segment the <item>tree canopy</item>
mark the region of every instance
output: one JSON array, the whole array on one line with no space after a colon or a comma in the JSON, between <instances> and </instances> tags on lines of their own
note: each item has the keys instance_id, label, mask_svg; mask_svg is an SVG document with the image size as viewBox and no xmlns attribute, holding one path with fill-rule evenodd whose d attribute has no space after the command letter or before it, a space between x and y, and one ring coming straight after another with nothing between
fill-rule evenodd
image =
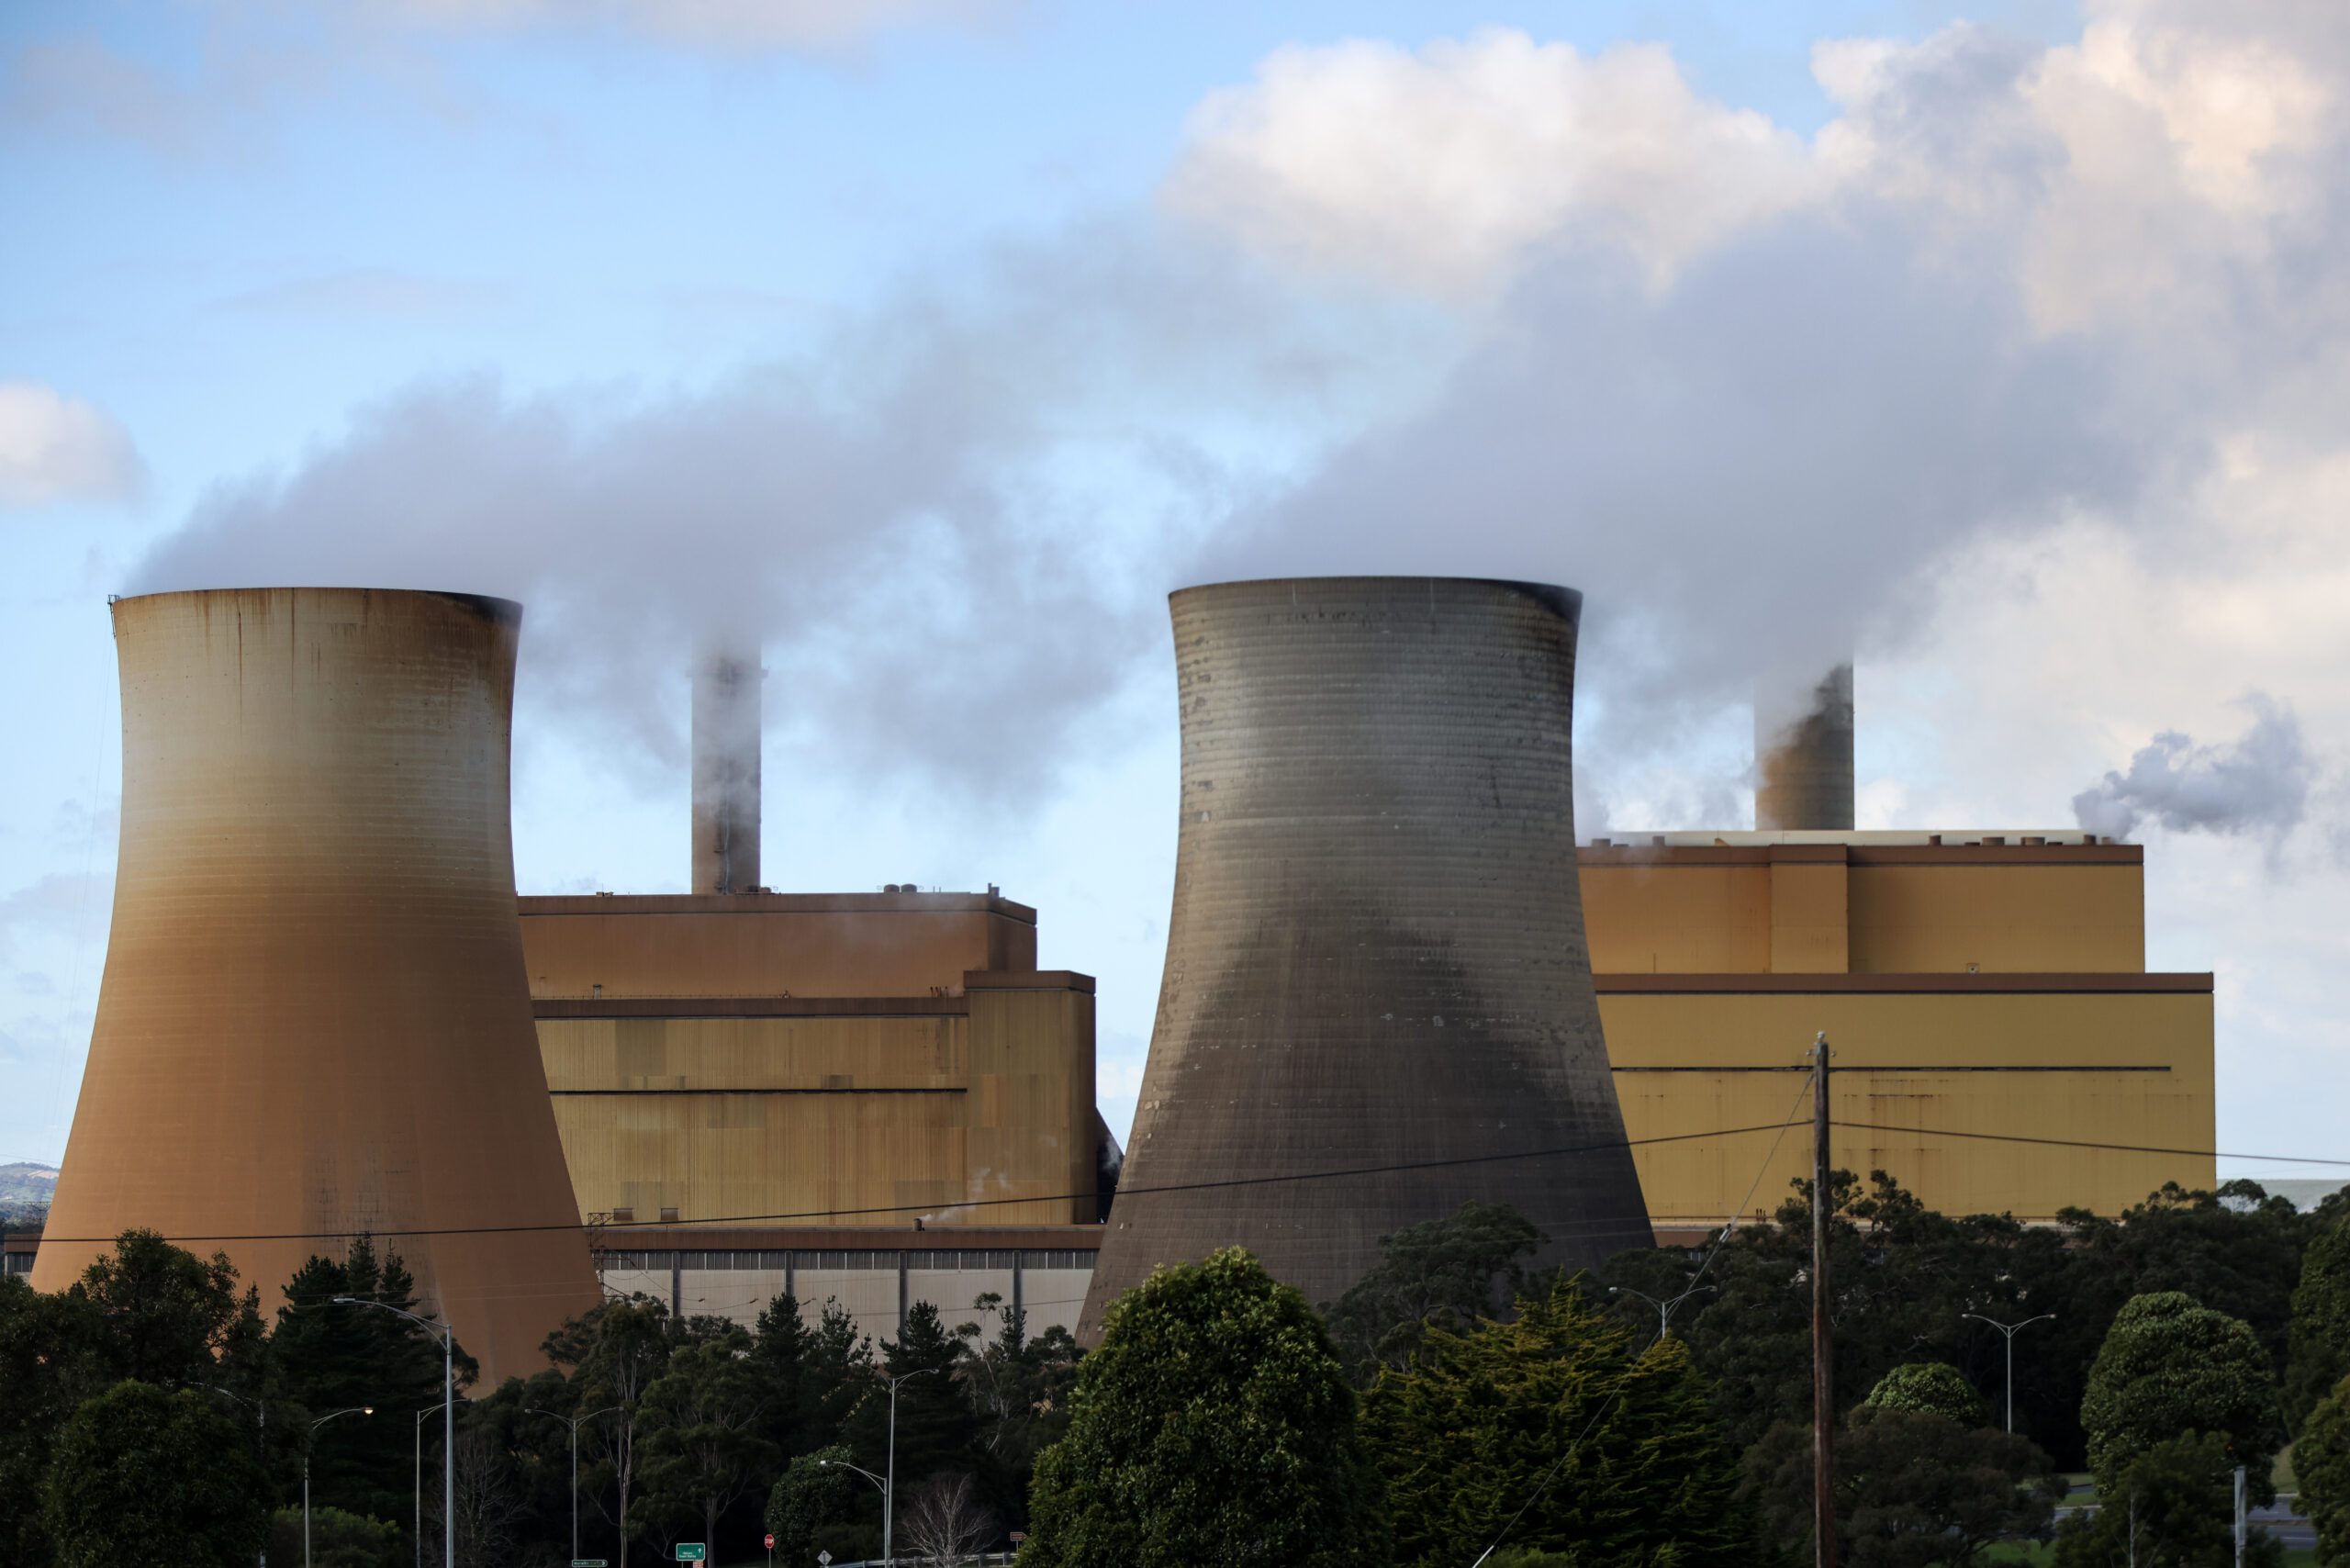
<instances>
[{"instance_id":1,"label":"tree canopy","mask_svg":"<svg viewBox=\"0 0 2350 1568\"><path fill-rule=\"evenodd\" d=\"M1386 1562L1389 1540L1376 1474L1357 1430L1357 1397L1320 1321L1299 1292L1275 1282L1245 1249L1227 1249L1199 1263L1159 1270L1106 1313L1101 1346L1079 1366L1069 1432L1037 1461L1024 1568L1215 1568L1231 1563L1285 1568L1376 1568Z\"/></svg>"},{"instance_id":2,"label":"tree canopy","mask_svg":"<svg viewBox=\"0 0 2350 1568\"><path fill-rule=\"evenodd\" d=\"M2300 1486L2300 1508L2317 1529L2321 1562L2350 1562L2350 1377L2346 1377L2311 1410L2294 1447L2291 1462Z\"/></svg>"},{"instance_id":3,"label":"tree canopy","mask_svg":"<svg viewBox=\"0 0 2350 1568\"><path fill-rule=\"evenodd\" d=\"M1368 1383L1381 1367L1407 1368L1427 1326L1458 1327L1497 1313L1511 1300L1532 1290L1523 1264L1544 1239L1531 1222L1512 1207L1470 1202L1456 1215L1409 1226L1380 1238L1381 1261L1325 1311L1332 1339L1360 1383Z\"/></svg>"},{"instance_id":4,"label":"tree canopy","mask_svg":"<svg viewBox=\"0 0 2350 1568\"><path fill-rule=\"evenodd\" d=\"M2297 1430L2321 1399L2328 1396L2344 1376L2350 1376L2350 1207L2344 1207L2311 1241L2302 1257L2299 1280L2292 1295L2284 1403L2288 1422Z\"/></svg>"},{"instance_id":5,"label":"tree canopy","mask_svg":"<svg viewBox=\"0 0 2350 1568\"><path fill-rule=\"evenodd\" d=\"M2264 1504L2275 1496L2269 1469L2280 1439L2276 1394L2267 1359L2248 1324L2201 1305L2183 1292L2157 1292L2133 1298L2118 1313L2090 1371L2082 1408L2090 1463L2105 1492L2132 1462L2158 1444L2188 1433L2218 1433L2238 1462L2253 1471L2255 1493Z\"/></svg>"},{"instance_id":6,"label":"tree canopy","mask_svg":"<svg viewBox=\"0 0 2350 1568\"><path fill-rule=\"evenodd\" d=\"M266 1535L270 1512L260 1467L242 1434L217 1400L198 1389L166 1391L152 1384L128 1380L83 1404L62 1428L44 1494L44 1513L59 1568L106 1568L164 1557L187 1568L243 1568L254 1559Z\"/></svg>"},{"instance_id":7,"label":"tree canopy","mask_svg":"<svg viewBox=\"0 0 2350 1568\"><path fill-rule=\"evenodd\" d=\"M1983 1425L1984 1402L1973 1385L1954 1368L1943 1362L1918 1362L1896 1367L1876 1384L1863 1403L1871 1406L1938 1415L1968 1428Z\"/></svg>"},{"instance_id":8,"label":"tree canopy","mask_svg":"<svg viewBox=\"0 0 2350 1568\"><path fill-rule=\"evenodd\" d=\"M2062 1489L2044 1453L2026 1439L1994 1429L1971 1428L1939 1414L1880 1405L1855 1407L1838 1431L1834 1450L1840 1562L1851 1568L1925 1568L1975 1563L1983 1549L1997 1540L2037 1532L2047 1525ZM1781 1423L1744 1456L1747 1494L1761 1512L1763 1538L1783 1551L1808 1561L1813 1531L1814 1450L1811 1428Z\"/></svg>"},{"instance_id":9,"label":"tree canopy","mask_svg":"<svg viewBox=\"0 0 2350 1568\"><path fill-rule=\"evenodd\" d=\"M1630 1327L1588 1303L1577 1283L1559 1281L1546 1295L1518 1301L1511 1320L1481 1319L1460 1329L1430 1327L1408 1372L1383 1371L1365 1399L1362 1432L1385 1481L1400 1564L1449 1564L1496 1537L1510 1521L1508 1543L1577 1563L1737 1568L1751 1560L1751 1530L1737 1500L1738 1473L1709 1417L1709 1391L1682 1342L1667 1338L1639 1349Z\"/></svg>"}]
</instances>

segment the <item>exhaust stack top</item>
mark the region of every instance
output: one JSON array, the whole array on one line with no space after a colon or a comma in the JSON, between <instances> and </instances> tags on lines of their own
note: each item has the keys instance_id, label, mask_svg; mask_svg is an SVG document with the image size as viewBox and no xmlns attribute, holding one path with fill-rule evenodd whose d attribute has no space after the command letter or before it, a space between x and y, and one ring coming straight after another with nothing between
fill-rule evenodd
<instances>
[{"instance_id":1,"label":"exhaust stack top","mask_svg":"<svg viewBox=\"0 0 2350 1568\"><path fill-rule=\"evenodd\" d=\"M1855 826L1853 667L1848 661L1834 667L1797 702L1759 690L1754 709L1756 768L1755 826L1758 831L1850 831Z\"/></svg>"},{"instance_id":2,"label":"exhaust stack top","mask_svg":"<svg viewBox=\"0 0 2350 1568\"><path fill-rule=\"evenodd\" d=\"M698 894L750 892L760 885L762 689L763 672L756 659L722 651L703 655L695 666L692 693L691 891Z\"/></svg>"}]
</instances>

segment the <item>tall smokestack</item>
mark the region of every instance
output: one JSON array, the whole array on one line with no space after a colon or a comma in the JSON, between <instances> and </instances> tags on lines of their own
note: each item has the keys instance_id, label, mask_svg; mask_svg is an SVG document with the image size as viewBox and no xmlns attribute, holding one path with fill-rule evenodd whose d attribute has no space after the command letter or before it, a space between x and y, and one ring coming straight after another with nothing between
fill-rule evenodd
<instances>
[{"instance_id":1,"label":"tall smokestack","mask_svg":"<svg viewBox=\"0 0 2350 1568\"><path fill-rule=\"evenodd\" d=\"M703 655L695 667L692 694L691 890L696 893L744 893L760 886L762 672L758 660L722 651Z\"/></svg>"},{"instance_id":2,"label":"tall smokestack","mask_svg":"<svg viewBox=\"0 0 2350 1568\"><path fill-rule=\"evenodd\" d=\"M1814 687L1793 700L1766 689L1758 689L1754 711L1756 769L1755 827L1763 831L1812 830L1850 832L1855 824L1853 666L1848 662L1837 666Z\"/></svg>"},{"instance_id":3,"label":"tall smokestack","mask_svg":"<svg viewBox=\"0 0 2350 1568\"><path fill-rule=\"evenodd\" d=\"M1166 967L1133 1136L1081 1320L1080 1338L1098 1336L1105 1307L1153 1269L1239 1243L1315 1303L1334 1300L1380 1260L1380 1238L1477 1202L1515 1205L1550 1238L1534 1263L1583 1268L1652 1240L1601 1036L1580 901L1572 816L1571 706L1580 595L1547 585L1443 578L1304 578L1192 587L1171 596L1182 739L1179 847Z\"/></svg>"},{"instance_id":4,"label":"tall smokestack","mask_svg":"<svg viewBox=\"0 0 2350 1568\"><path fill-rule=\"evenodd\" d=\"M424 1305L451 1324L491 1385L543 1366L543 1337L600 1299L546 1090L520 945L509 819L510 715L520 608L508 601L442 593L295 588L164 593L119 599L112 609L121 681L124 760L118 874L103 985L71 1137L32 1281L41 1290L65 1289L123 1228L151 1227L202 1254L224 1250L268 1310L311 1255L341 1256L349 1236L365 1231L405 1259Z\"/></svg>"}]
</instances>

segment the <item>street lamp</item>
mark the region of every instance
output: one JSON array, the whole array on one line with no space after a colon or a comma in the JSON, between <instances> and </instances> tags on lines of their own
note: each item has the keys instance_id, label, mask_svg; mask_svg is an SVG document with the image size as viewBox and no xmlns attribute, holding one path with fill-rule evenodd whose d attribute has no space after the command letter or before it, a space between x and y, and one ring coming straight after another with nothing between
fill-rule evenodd
<instances>
[{"instance_id":1,"label":"street lamp","mask_svg":"<svg viewBox=\"0 0 2350 1568\"><path fill-rule=\"evenodd\" d=\"M2010 1326L1982 1315L1970 1312L1963 1312L1960 1316L1984 1322L2000 1330L2006 1340L2006 1430L2011 1434L2013 1430L2013 1401L2012 1380L2013 1342L2015 1334L2022 1328L2037 1322L2054 1320L2055 1315L2052 1313L2040 1315Z\"/></svg>"},{"instance_id":2,"label":"street lamp","mask_svg":"<svg viewBox=\"0 0 2350 1568\"><path fill-rule=\"evenodd\" d=\"M453 1437L453 1328L385 1303L340 1294L332 1299L336 1304L365 1306L391 1312L441 1336L444 1350L444 1553L442 1568L454 1568Z\"/></svg>"},{"instance_id":3,"label":"street lamp","mask_svg":"<svg viewBox=\"0 0 2350 1568\"><path fill-rule=\"evenodd\" d=\"M579 1556L577 1531L576 1486L576 1451L578 1428L581 1424L597 1417L618 1410L621 1406L611 1406L574 1417L544 1407L527 1407L525 1412L547 1415L566 1424L570 1429L571 1512L572 1558L576 1561Z\"/></svg>"},{"instance_id":4,"label":"street lamp","mask_svg":"<svg viewBox=\"0 0 2350 1568\"><path fill-rule=\"evenodd\" d=\"M417 1413L414 1424L414 1437L415 1440L414 1524L412 1531L417 1568L422 1568L421 1527L420 1432L423 1420L443 1408L443 1404L438 1404Z\"/></svg>"},{"instance_id":5,"label":"street lamp","mask_svg":"<svg viewBox=\"0 0 2350 1568\"><path fill-rule=\"evenodd\" d=\"M302 1469L304 1568L310 1568L311 1551L309 1479L310 1457L310 1443L305 1442ZM317 1418L310 1423L309 1432L313 1441L318 1429L336 1418L352 1414L373 1417L373 1406L343 1408Z\"/></svg>"},{"instance_id":6,"label":"street lamp","mask_svg":"<svg viewBox=\"0 0 2350 1568\"><path fill-rule=\"evenodd\" d=\"M884 1499L883 1562L893 1562L894 1488L894 1428L899 1385L913 1378L943 1370L933 1366L890 1379L890 1397L887 1476L878 1476L852 1463L819 1459L819 1467L836 1466L851 1470L873 1482L881 1489Z\"/></svg>"},{"instance_id":7,"label":"street lamp","mask_svg":"<svg viewBox=\"0 0 2350 1568\"><path fill-rule=\"evenodd\" d=\"M1635 1296L1656 1308L1660 1316L1659 1340L1668 1338L1670 1314L1684 1302L1696 1294L1717 1291L1718 1287L1709 1284L1694 1285L1674 1297L1662 1300L1638 1290L1627 1287L1610 1286L1607 1294Z\"/></svg>"},{"instance_id":8,"label":"street lamp","mask_svg":"<svg viewBox=\"0 0 2350 1568\"><path fill-rule=\"evenodd\" d=\"M257 1417L257 1455L263 1467L264 1486L267 1481L266 1425L266 1407L259 1398L241 1394L219 1385L197 1384L210 1391L248 1406L255 1410ZM257 1559L258 1568L267 1568L266 1540L266 1535Z\"/></svg>"}]
</instances>

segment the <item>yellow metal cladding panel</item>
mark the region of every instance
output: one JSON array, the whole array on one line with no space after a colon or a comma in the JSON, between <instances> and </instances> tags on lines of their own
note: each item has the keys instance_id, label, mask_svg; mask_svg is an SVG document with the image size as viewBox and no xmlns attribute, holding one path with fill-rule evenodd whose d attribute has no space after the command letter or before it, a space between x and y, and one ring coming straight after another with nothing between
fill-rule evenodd
<instances>
[{"instance_id":1,"label":"yellow metal cladding panel","mask_svg":"<svg viewBox=\"0 0 2350 1568\"><path fill-rule=\"evenodd\" d=\"M643 1089L808 1090L961 1088L967 1081L967 1020L958 1015L935 1017L820 1018L775 1017L539 1020L539 1038L550 1090L557 1092Z\"/></svg>"},{"instance_id":2,"label":"yellow metal cladding panel","mask_svg":"<svg viewBox=\"0 0 2350 1568\"><path fill-rule=\"evenodd\" d=\"M788 1219L902 1227L960 1199L965 1185L964 1096L959 1092L758 1094L685 1093L556 1096L555 1119L583 1215L628 1208L638 1222L659 1220L671 1208L680 1223L709 1224Z\"/></svg>"},{"instance_id":3,"label":"yellow metal cladding panel","mask_svg":"<svg viewBox=\"0 0 2350 1568\"><path fill-rule=\"evenodd\" d=\"M1035 968L1035 925L988 908L841 910L634 910L614 898L611 913L535 913L526 910L520 925L533 998L795 997L919 997L959 986L966 970Z\"/></svg>"},{"instance_id":4,"label":"yellow metal cladding panel","mask_svg":"<svg viewBox=\"0 0 2350 1568\"><path fill-rule=\"evenodd\" d=\"M1093 1220L1094 1150L1092 1147L1094 997L1075 990L983 990L970 991L969 1197L990 1202L960 1216L971 1223L1002 1224L1017 1215L1024 1222L1087 1223ZM1005 1198L1029 1198L1037 1203L1005 1204Z\"/></svg>"},{"instance_id":5,"label":"yellow metal cladding panel","mask_svg":"<svg viewBox=\"0 0 2350 1568\"><path fill-rule=\"evenodd\" d=\"M1898 865L1853 867L1851 876L1852 969L1868 973L1962 972L1974 964L1983 972L2142 972L2144 966L2143 880L2143 865Z\"/></svg>"},{"instance_id":6,"label":"yellow metal cladding panel","mask_svg":"<svg viewBox=\"0 0 2350 1568\"><path fill-rule=\"evenodd\" d=\"M1807 1114L1801 1054L1824 1028L1836 1052L1833 1118L1914 1131L1836 1130L1835 1162L1863 1174L1882 1168L1933 1207L1951 1214L2003 1213L2042 1220L2071 1205L2116 1214L2169 1181L2208 1188L2216 1178L2210 1158L2064 1147L2068 1143L2106 1143L2208 1151L2214 1137L2211 999L2208 993L1980 995L1930 992L1898 995L1602 995L1601 1007L1628 1134L1636 1140L1775 1123ZM1718 1223L1729 1215L1774 1208L1807 1165L1807 1132L1791 1128L1765 1169L1771 1132L1636 1148L1651 1213L1659 1225ZM2046 1145L1930 1136L1929 1130L2049 1139Z\"/></svg>"},{"instance_id":7,"label":"yellow metal cladding panel","mask_svg":"<svg viewBox=\"0 0 2350 1568\"><path fill-rule=\"evenodd\" d=\"M1771 969L1776 973L1830 974L1845 972L1848 966L1847 867L1840 860L1817 864L1782 863L1771 868Z\"/></svg>"},{"instance_id":8,"label":"yellow metal cladding panel","mask_svg":"<svg viewBox=\"0 0 2350 1568\"><path fill-rule=\"evenodd\" d=\"M1772 879L1769 865L1676 867L1648 865L1584 865L1579 878L1588 929L1592 964L1595 973L1764 973L1771 969Z\"/></svg>"}]
</instances>

